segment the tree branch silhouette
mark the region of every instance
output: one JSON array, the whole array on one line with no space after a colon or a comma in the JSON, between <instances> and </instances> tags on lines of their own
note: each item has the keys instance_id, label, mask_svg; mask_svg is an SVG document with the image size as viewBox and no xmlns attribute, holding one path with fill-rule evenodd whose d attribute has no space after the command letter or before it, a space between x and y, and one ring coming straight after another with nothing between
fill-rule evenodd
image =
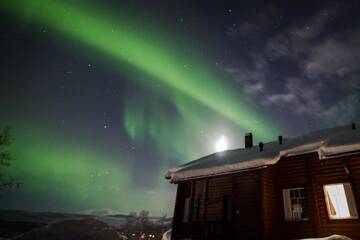
<instances>
[{"instance_id":1,"label":"tree branch silhouette","mask_svg":"<svg viewBox=\"0 0 360 240\"><path fill-rule=\"evenodd\" d=\"M18 180L11 176L6 176L4 173L4 169L7 167L11 166L11 162L13 161L11 154L5 151L4 148L5 147L11 144L12 140L11 134L10 133L11 129L10 127L6 127L1 131L0 136L0 188L5 187L11 188L14 187L19 187L20 183Z\"/></svg>"}]
</instances>

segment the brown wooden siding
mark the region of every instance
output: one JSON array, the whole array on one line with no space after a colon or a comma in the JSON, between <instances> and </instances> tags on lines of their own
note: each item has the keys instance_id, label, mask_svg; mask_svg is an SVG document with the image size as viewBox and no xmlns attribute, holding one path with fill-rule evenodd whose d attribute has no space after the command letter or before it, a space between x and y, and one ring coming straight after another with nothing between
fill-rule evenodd
<instances>
[{"instance_id":1,"label":"brown wooden siding","mask_svg":"<svg viewBox=\"0 0 360 240\"><path fill-rule=\"evenodd\" d=\"M355 201L360 205L360 155L322 160L319 159L316 152L303 155L283 158L276 164L265 169L200 180L179 183L174 217L173 232L174 240L185 238L200 239L207 239L225 230L223 219L223 195L230 195L232 199L232 238L228 237L221 239L249 239L294 239L314 237L323 237L335 234L345 235L353 239L360 239L360 219L336 220L329 220L323 188L324 184L351 182L354 191ZM285 221L284 212L282 190L288 188L296 188L304 186L306 198L306 208L308 219L299 221ZM195 197L201 195L199 220L186 223L182 223L185 198L191 196ZM206 185L208 187L207 202L206 199Z\"/></svg>"},{"instance_id":2,"label":"brown wooden siding","mask_svg":"<svg viewBox=\"0 0 360 240\"><path fill-rule=\"evenodd\" d=\"M233 226L233 239L238 239L240 235L242 239L260 239L262 235L261 212L261 189L260 172L248 172L234 175L233 180L233 189L234 187L233 196L233 218L232 222Z\"/></svg>"},{"instance_id":3,"label":"brown wooden siding","mask_svg":"<svg viewBox=\"0 0 360 240\"><path fill-rule=\"evenodd\" d=\"M313 153L304 155L282 158L279 162L271 167L274 172L274 180L276 187L277 201L276 205L279 207L280 219L281 230L280 234L282 239L292 239L313 237L316 233L315 224L316 218L313 193L309 173L310 170L308 161L318 161L318 157L316 153ZM285 220L285 216L283 202L282 190L289 188L296 188L299 187L304 187L306 200L306 204L307 220L301 220L293 221Z\"/></svg>"},{"instance_id":4,"label":"brown wooden siding","mask_svg":"<svg viewBox=\"0 0 360 240\"><path fill-rule=\"evenodd\" d=\"M312 161L312 167L313 171L312 180L314 184L314 191L316 195L316 201L318 205L319 215L320 236L327 236L333 234L345 235L353 239L360 239L360 219L333 220L330 220L328 216L323 188L323 185L333 183L353 182L352 188L356 191L354 192L355 200L359 205L359 190L358 192L360 181L360 156L350 156L350 157ZM348 166L349 174L346 171L344 167L344 163ZM352 174L352 180L350 179Z\"/></svg>"},{"instance_id":5,"label":"brown wooden siding","mask_svg":"<svg viewBox=\"0 0 360 240\"><path fill-rule=\"evenodd\" d=\"M344 167L343 161L346 163L353 177L353 187L355 191L356 200L359 205L360 194L358 189L360 185L360 156L355 156L343 158L320 160L317 153L311 153L304 155L283 158L276 164L262 171L263 193L263 219L265 239L292 239L310 237L323 237L335 234L340 234L345 235L354 239L360 239L360 223L358 219L346 220L329 220L323 188L324 184L350 182L350 178ZM282 189L304 187L307 200L307 204L308 220L300 221L285 221L282 194Z\"/></svg>"},{"instance_id":6,"label":"brown wooden siding","mask_svg":"<svg viewBox=\"0 0 360 240\"><path fill-rule=\"evenodd\" d=\"M205 194L205 188L206 180L200 180L195 182L194 197L194 199L199 199L199 209L198 213L192 213L193 215L193 221L202 221L204 216Z\"/></svg>"},{"instance_id":7,"label":"brown wooden siding","mask_svg":"<svg viewBox=\"0 0 360 240\"><path fill-rule=\"evenodd\" d=\"M190 197L191 191L191 183L189 182L183 182L178 184L177 190L176 205L174 211L174 216L172 228L172 239L180 239L185 238L189 235L190 231L190 223L183 223L184 212L184 208L185 198Z\"/></svg>"},{"instance_id":8,"label":"brown wooden siding","mask_svg":"<svg viewBox=\"0 0 360 240\"><path fill-rule=\"evenodd\" d=\"M228 176L226 177L222 177L209 179L208 199L207 212L207 221L211 222L212 221L216 222L217 221L222 221L222 211L223 213L222 204L222 197L225 195L232 195L232 183L231 178L232 177Z\"/></svg>"},{"instance_id":9,"label":"brown wooden siding","mask_svg":"<svg viewBox=\"0 0 360 240\"><path fill-rule=\"evenodd\" d=\"M268 168L262 171L262 204L263 214L262 212L263 220L263 229L264 239L280 239L280 234L278 230L280 227L280 223L282 215L282 204L279 204L280 200L278 199L277 188L274 181L274 173L273 168Z\"/></svg>"}]
</instances>

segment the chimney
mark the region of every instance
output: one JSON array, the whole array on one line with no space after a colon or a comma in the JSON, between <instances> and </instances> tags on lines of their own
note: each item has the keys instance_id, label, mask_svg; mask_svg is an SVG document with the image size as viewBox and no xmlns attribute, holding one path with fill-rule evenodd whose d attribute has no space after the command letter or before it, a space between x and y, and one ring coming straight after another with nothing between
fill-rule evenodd
<instances>
[{"instance_id":1,"label":"chimney","mask_svg":"<svg viewBox=\"0 0 360 240\"><path fill-rule=\"evenodd\" d=\"M281 135L279 136L278 137L279 144L282 144L283 142L283 137Z\"/></svg>"},{"instance_id":2,"label":"chimney","mask_svg":"<svg viewBox=\"0 0 360 240\"><path fill-rule=\"evenodd\" d=\"M356 128L356 123L352 123L352 129L355 130Z\"/></svg>"},{"instance_id":3,"label":"chimney","mask_svg":"<svg viewBox=\"0 0 360 240\"><path fill-rule=\"evenodd\" d=\"M245 135L245 148L249 148L253 147L253 140L252 133L248 133L246 134Z\"/></svg>"},{"instance_id":4,"label":"chimney","mask_svg":"<svg viewBox=\"0 0 360 240\"><path fill-rule=\"evenodd\" d=\"M263 142L260 142L259 144L259 148L260 152L262 152L264 147L264 146Z\"/></svg>"}]
</instances>

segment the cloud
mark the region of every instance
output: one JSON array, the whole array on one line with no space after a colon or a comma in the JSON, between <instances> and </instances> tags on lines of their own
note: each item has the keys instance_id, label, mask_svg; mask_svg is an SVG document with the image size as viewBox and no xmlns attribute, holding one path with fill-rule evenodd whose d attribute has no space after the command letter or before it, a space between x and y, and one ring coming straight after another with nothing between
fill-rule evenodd
<instances>
[{"instance_id":1,"label":"cloud","mask_svg":"<svg viewBox=\"0 0 360 240\"><path fill-rule=\"evenodd\" d=\"M355 121L359 114L357 106L359 105L359 95L354 94L352 95L347 96L340 101L330 107L323 112L322 113L322 117L325 119L331 119L334 123L339 124L344 124L349 122L350 121Z\"/></svg>"},{"instance_id":2,"label":"cloud","mask_svg":"<svg viewBox=\"0 0 360 240\"><path fill-rule=\"evenodd\" d=\"M251 66L247 66L246 64L240 64L236 66L223 66L223 70L227 73L234 79L236 83L240 85L242 88L248 95L253 96L258 95L263 93L266 87L265 85L267 81L267 76L269 72L267 64L265 60L262 56L258 55L250 55L251 62Z\"/></svg>"},{"instance_id":3,"label":"cloud","mask_svg":"<svg viewBox=\"0 0 360 240\"><path fill-rule=\"evenodd\" d=\"M282 93L278 94L270 95L268 98L268 102L270 102L274 104L279 104L290 103L294 102L297 98L293 93L285 93L281 94Z\"/></svg>"},{"instance_id":4,"label":"cloud","mask_svg":"<svg viewBox=\"0 0 360 240\"><path fill-rule=\"evenodd\" d=\"M308 77L313 78L336 81L341 79L344 84L360 89L360 70L359 66L360 60L360 34L358 33L353 34L347 33L326 39L323 44L319 45L311 51L308 58L303 63L303 68Z\"/></svg>"},{"instance_id":5,"label":"cloud","mask_svg":"<svg viewBox=\"0 0 360 240\"><path fill-rule=\"evenodd\" d=\"M308 84L309 84L307 80L298 78L290 78L285 81L286 84L283 91L279 93L274 93L265 95L263 99L262 104L266 106L275 106L281 109L287 110L288 112L292 112L297 114L308 115L316 115L324 110L318 97L318 93L320 86L313 86L309 89Z\"/></svg>"},{"instance_id":6,"label":"cloud","mask_svg":"<svg viewBox=\"0 0 360 240\"><path fill-rule=\"evenodd\" d=\"M250 63L239 62L236 66L227 66L223 68L240 85L249 98L255 100L264 106L286 111L296 116L300 116L326 124L340 124L354 120L360 113L358 106L360 97L360 43L360 33L355 33L344 29L334 30L330 27L333 21L343 13L339 13L337 9L324 8L311 18L290 26L277 34L268 38L263 47L258 52L249 54ZM250 23L246 23L240 28L248 32L255 31L256 27ZM285 74L277 72L285 69L288 64L292 69Z\"/></svg>"},{"instance_id":7,"label":"cloud","mask_svg":"<svg viewBox=\"0 0 360 240\"><path fill-rule=\"evenodd\" d=\"M290 27L281 32L268 41L265 47L265 51L268 55L275 59L283 57L288 58L290 57L295 58L306 57L309 53L314 44L318 44L319 36L325 33L331 21L337 14L337 9L333 8L331 9L326 9L322 10L312 18Z\"/></svg>"}]
</instances>

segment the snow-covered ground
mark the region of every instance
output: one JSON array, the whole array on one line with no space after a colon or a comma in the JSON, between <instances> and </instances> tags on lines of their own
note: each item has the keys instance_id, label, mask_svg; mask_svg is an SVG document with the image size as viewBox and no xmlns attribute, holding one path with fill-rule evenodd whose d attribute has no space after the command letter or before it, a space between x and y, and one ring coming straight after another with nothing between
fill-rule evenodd
<instances>
[{"instance_id":1,"label":"snow-covered ground","mask_svg":"<svg viewBox=\"0 0 360 240\"><path fill-rule=\"evenodd\" d=\"M333 235L332 235L328 237L318 238L313 238L299 239L302 240L351 240L351 239L345 236L339 235L335 235L337 234ZM162 239L163 240L171 240L171 229L170 229L164 233Z\"/></svg>"},{"instance_id":2,"label":"snow-covered ground","mask_svg":"<svg viewBox=\"0 0 360 240\"><path fill-rule=\"evenodd\" d=\"M128 238L122 236L110 226L104 222L94 218L85 218L87 219L66 220L48 225L39 229L34 230L24 234L14 239L21 240L56 240L60 239L75 240L83 239L92 240L98 239L105 240L124 240Z\"/></svg>"},{"instance_id":3,"label":"snow-covered ground","mask_svg":"<svg viewBox=\"0 0 360 240\"><path fill-rule=\"evenodd\" d=\"M31 212L16 210L0 210L0 221L19 222L41 223L48 224L55 223L61 221L75 219L80 219L93 217L102 221L106 223L115 228L119 228L123 226L127 221L128 215L124 214L116 214L108 215L106 214L112 212L101 212L101 214L95 214L100 212L91 211L82 213L70 213L48 212ZM160 218L161 217L154 217L150 216L149 219L153 224L157 224ZM168 224L172 222L170 218L162 224Z\"/></svg>"},{"instance_id":4,"label":"snow-covered ground","mask_svg":"<svg viewBox=\"0 0 360 240\"><path fill-rule=\"evenodd\" d=\"M339 235L333 234L335 235L328 236L330 237L316 238L312 238L300 239L303 240L351 240L351 239L345 236Z\"/></svg>"},{"instance_id":5,"label":"snow-covered ground","mask_svg":"<svg viewBox=\"0 0 360 240\"><path fill-rule=\"evenodd\" d=\"M164 233L162 239L163 240L171 240L171 229L170 229Z\"/></svg>"}]
</instances>

